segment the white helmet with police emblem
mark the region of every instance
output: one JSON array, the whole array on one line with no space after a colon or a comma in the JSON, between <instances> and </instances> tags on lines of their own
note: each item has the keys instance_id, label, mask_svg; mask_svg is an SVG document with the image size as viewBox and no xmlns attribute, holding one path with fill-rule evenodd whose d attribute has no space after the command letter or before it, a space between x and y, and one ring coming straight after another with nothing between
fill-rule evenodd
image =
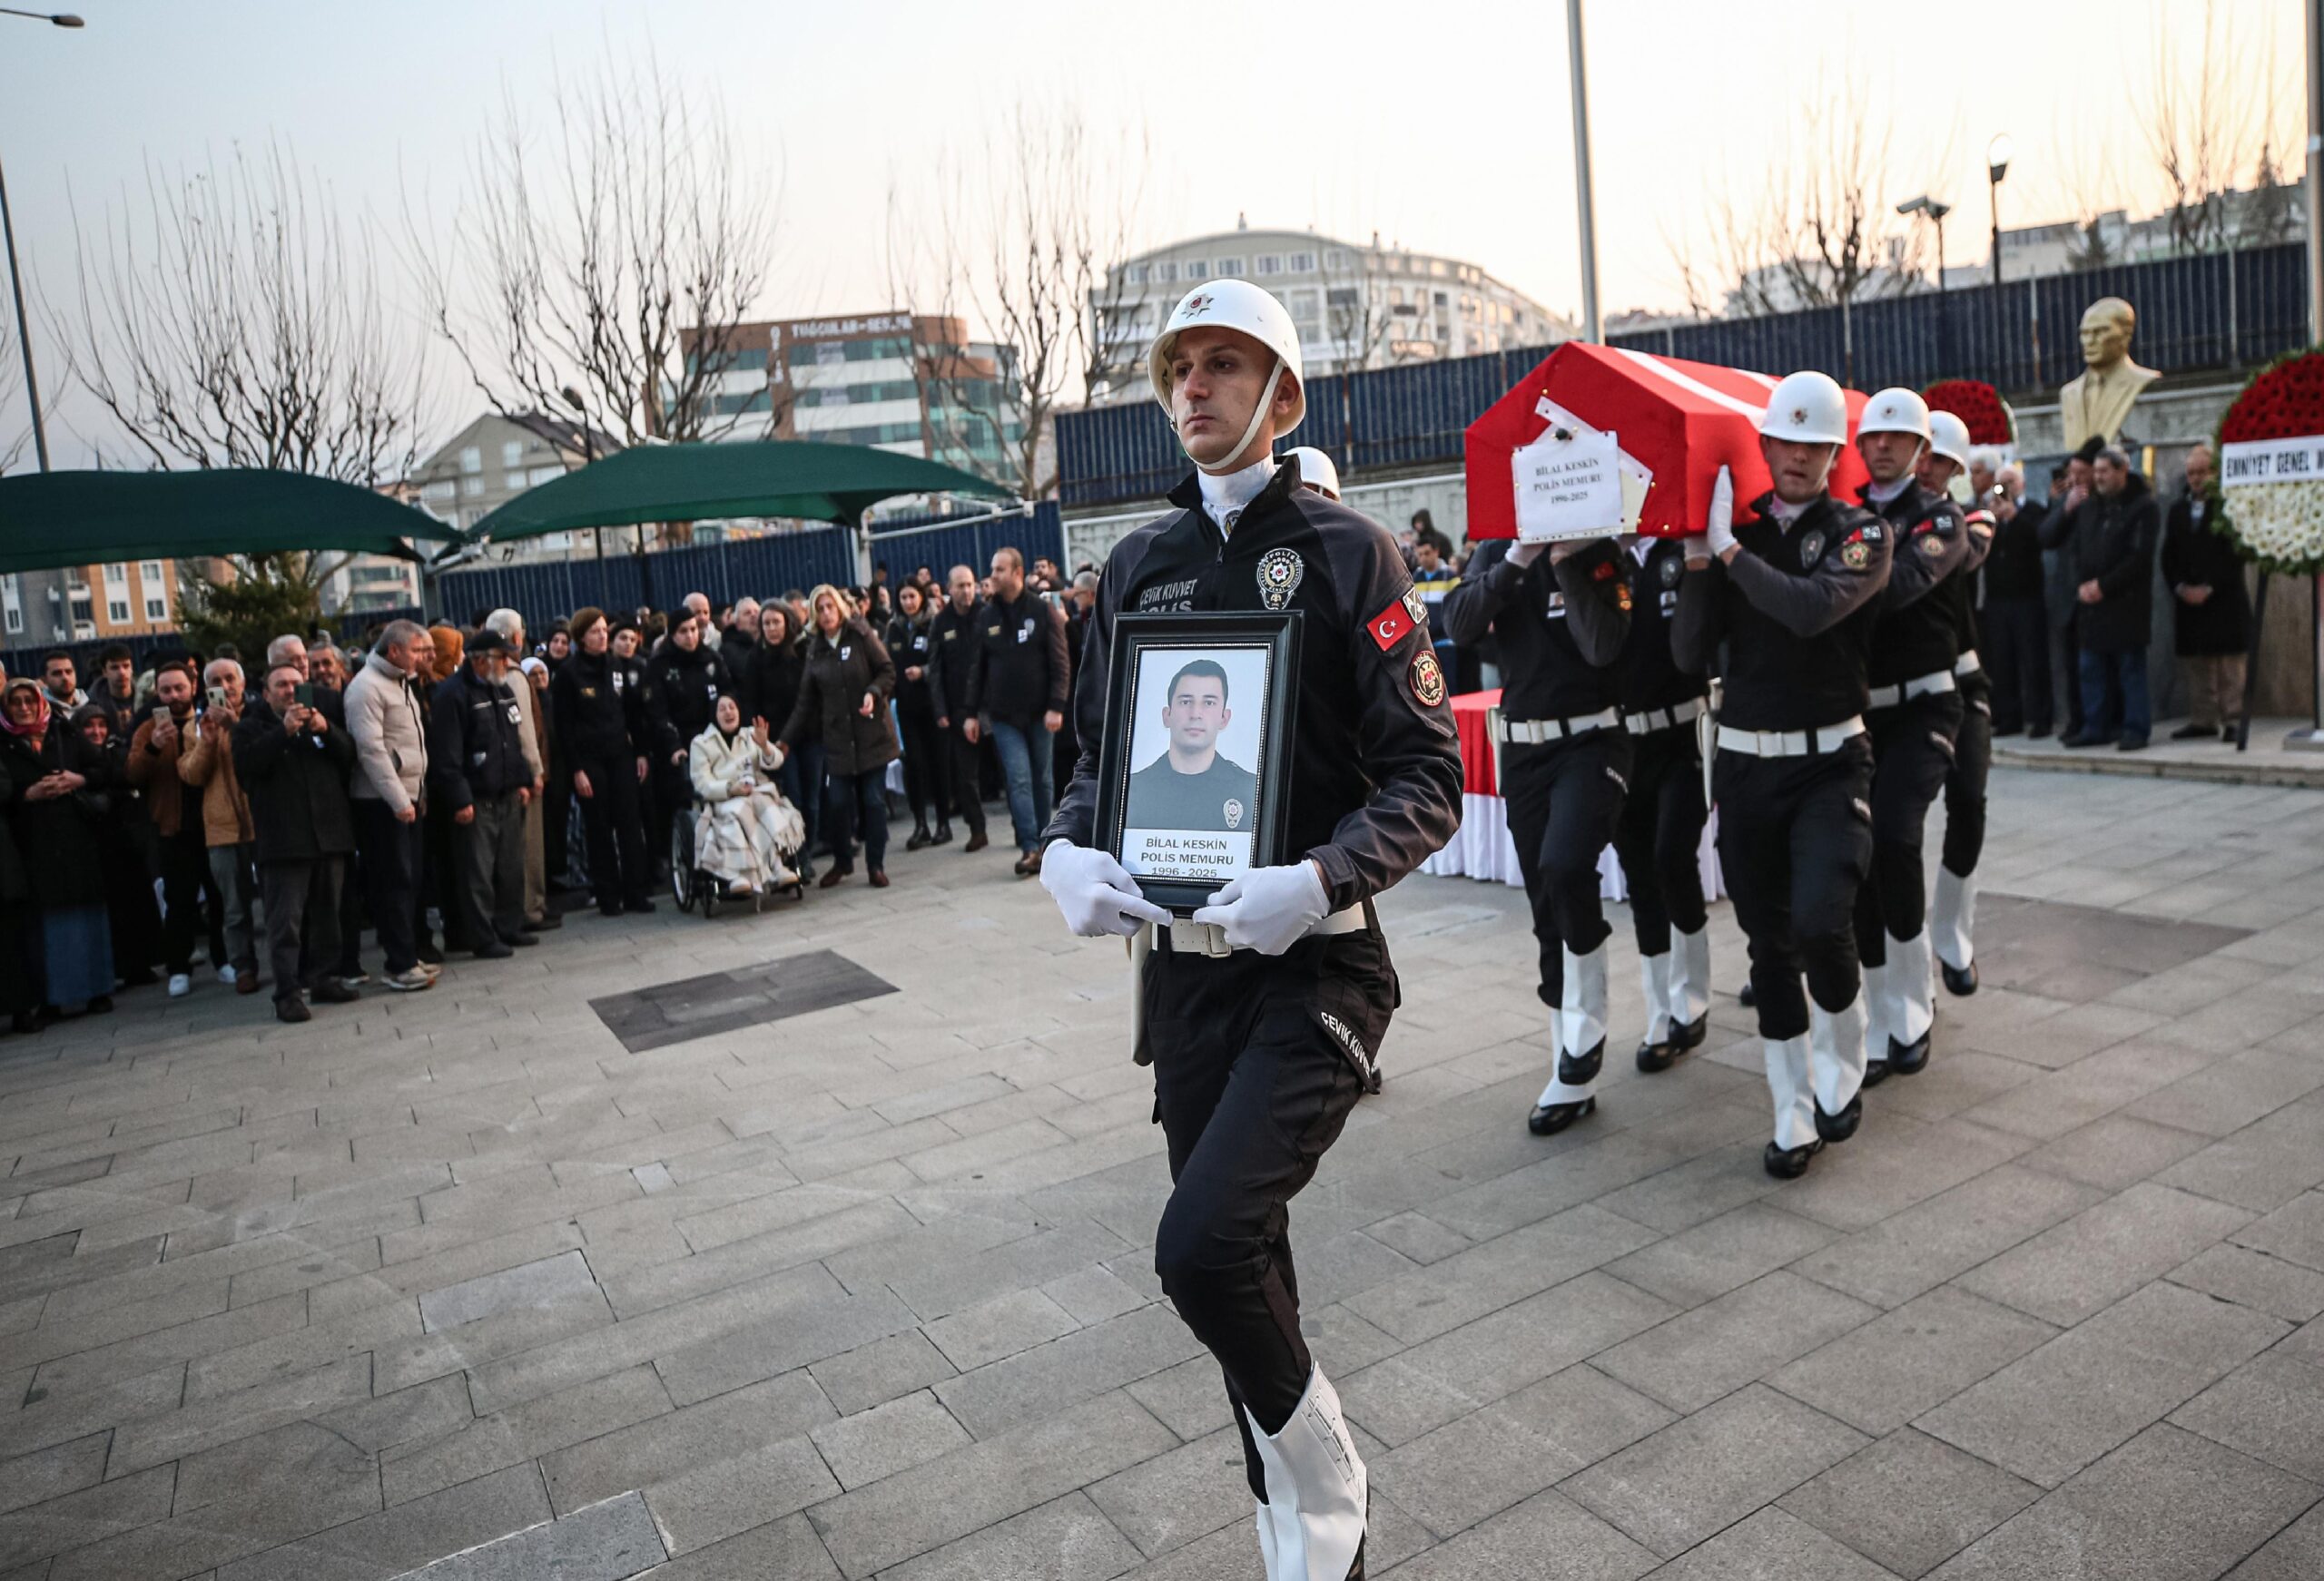
<instances>
[{"instance_id":1,"label":"white helmet with police emblem","mask_svg":"<svg viewBox=\"0 0 2324 1581\"><path fill-rule=\"evenodd\" d=\"M1297 459L1302 485L1312 487L1335 502L1341 497L1340 483L1335 465L1328 455L1316 447L1302 446L1285 451L1285 459Z\"/></svg>"},{"instance_id":2,"label":"white helmet with police emblem","mask_svg":"<svg viewBox=\"0 0 2324 1581\"><path fill-rule=\"evenodd\" d=\"M1969 467L1972 447L1970 436L1965 420L1953 412L1936 411L1928 416L1930 449L1936 455L1952 460L1965 471Z\"/></svg>"},{"instance_id":3,"label":"white helmet with police emblem","mask_svg":"<svg viewBox=\"0 0 2324 1581\"><path fill-rule=\"evenodd\" d=\"M1268 291L1244 280L1228 279L1199 284L1179 301L1152 345L1148 360L1150 385L1166 412L1170 407L1172 381L1169 366L1179 333L1188 329L1206 326L1234 330L1254 339L1275 358L1275 365L1244 436L1233 453L1239 456L1256 433L1285 370L1290 372L1295 386L1292 413L1277 437L1295 429L1304 418L1305 408L1304 372L1298 335L1285 307Z\"/></svg>"},{"instance_id":4,"label":"white helmet with police emblem","mask_svg":"<svg viewBox=\"0 0 2324 1581\"><path fill-rule=\"evenodd\" d=\"M1871 433L1892 432L1914 435L1927 443L1931 437L1931 414L1923 398L1915 391L1894 386L1872 396L1866 404L1857 427L1858 437Z\"/></svg>"},{"instance_id":5,"label":"white helmet with police emblem","mask_svg":"<svg viewBox=\"0 0 2324 1581\"><path fill-rule=\"evenodd\" d=\"M1838 383L1819 371L1805 370L1785 377L1772 390L1758 430L1762 437L1795 442L1841 444L1847 443L1847 412L1846 398Z\"/></svg>"}]
</instances>

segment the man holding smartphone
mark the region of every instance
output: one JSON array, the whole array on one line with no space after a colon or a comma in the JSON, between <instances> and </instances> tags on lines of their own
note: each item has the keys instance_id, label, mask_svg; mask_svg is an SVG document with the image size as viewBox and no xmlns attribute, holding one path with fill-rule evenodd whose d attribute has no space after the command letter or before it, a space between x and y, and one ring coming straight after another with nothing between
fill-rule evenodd
<instances>
[{"instance_id":1,"label":"man holding smartphone","mask_svg":"<svg viewBox=\"0 0 2324 1581\"><path fill-rule=\"evenodd\" d=\"M212 891L220 899L227 958L218 963L220 977L242 995L255 994L259 986L254 901L254 833L249 804L238 780L230 740L243 713L244 688L241 664L231 659L213 659L204 671L205 707L189 725L175 766L180 781L201 795L201 820Z\"/></svg>"},{"instance_id":2,"label":"man holding smartphone","mask_svg":"<svg viewBox=\"0 0 2324 1581\"><path fill-rule=\"evenodd\" d=\"M339 888L356 841L346 781L356 761L350 732L334 729L312 702L312 689L296 668L283 664L268 672L263 708L250 709L232 732L234 767L251 800L278 1020L293 1024L312 1018L301 989L324 1003L352 1003L359 992L338 977L310 966L302 981L302 944L309 962L335 963L339 956Z\"/></svg>"}]
</instances>

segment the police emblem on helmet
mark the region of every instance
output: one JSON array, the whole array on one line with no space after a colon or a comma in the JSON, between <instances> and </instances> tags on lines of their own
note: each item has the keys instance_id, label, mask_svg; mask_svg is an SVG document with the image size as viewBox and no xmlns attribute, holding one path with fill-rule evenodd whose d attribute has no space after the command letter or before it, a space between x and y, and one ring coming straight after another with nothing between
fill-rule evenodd
<instances>
[{"instance_id":1,"label":"police emblem on helmet","mask_svg":"<svg viewBox=\"0 0 2324 1581\"><path fill-rule=\"evenodd\" d=\"M1794 408L1791 414L1791 421L1796 426L1803 426L1807 422L1808 415L1807 408L1803 407Z\"/></svg>"},{"instance_id":2,"label":"police emblem on helmet","mask_svg":"<svg viewBox=\"0 0 2324 1581\"><path fill-rule=\"evenodd\" d=\"M1225 826L1229 831L1238 830L1246 810L1240 799L1229 798L1223 804L1222 811Z\"/></svg>"},{"instance_id":3,"label":"police emblem on helmet","mask_svg":"<svg viewBox=\"0 0 2324 1581\"><path fill-rule=\"evenodd\" d=\"M1286 608L1304 577L1304 562L1297 553L1287 548L1275 548L1262 555L1256 565L1257 583L1263 604L1270 612L1280 612Z\"/></svg>"},{"instance_id":4,"label":"police emblem on helmet","mask_svg":"<svg viewBox=\"0 0 2324 1581\"><path fill-rule=\"evenodd\" d=\"M1192 318L1207 310L1215 299L1207 292L1201 292L1188 298L1180 305L1179 316L1183 318Z\"/></svg>"},{"instance_id":5,"label":"police emblem on helmet","mask_svg":"<svg viewBox=\"0 0 2324 1581\"><path fill-rule=\"evenodd\" d=\"M1826 543L1825 535L1819 531L1811 531L1801 539L1799 545L1799 558L1803 569L1812 569L1820 558Z\"/></svg>"}]
</instances>

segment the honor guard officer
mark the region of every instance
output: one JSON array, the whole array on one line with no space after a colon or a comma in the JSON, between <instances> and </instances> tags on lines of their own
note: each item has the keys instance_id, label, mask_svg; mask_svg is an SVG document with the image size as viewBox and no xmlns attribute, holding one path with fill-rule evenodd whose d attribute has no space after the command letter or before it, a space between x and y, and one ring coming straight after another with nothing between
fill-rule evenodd
<instances>
[{"instance_id":1,"label":"honor guard officer","mask_svg":"<svg viewBox=\"0 0 2324 1581\"><path fill-rule=\"evenodd\" d=\"M1467 575L1443 600L1443 621L1453 642L1470 649L1496 638L1502 673L1500 781L1541 956L1539 994L1551 1011L1552 1075L1528 1117L1534 1134L1551 1135L1592 1112L1607 1035L1607 925L1600 892L1598 856L1612 840L1622 808L1633 749L1620 715L1617 664L1629 632L1630 594L1620 550L1610 538L1586 544L1522 545L1496 540L1480 548Z\"/></svg>"},{"instance_id":2,"label":"honor guard officer","mask_svg":"<svg viewBox=\"0 0 2324 1581\"><path fill-rule=\"evenodd\" d=\"M1088 938L1157 928L1141 972L1141 1058L1151 1058L1174 1187L1157 1232L1156 1272L1179 1314L1221 1363L1245 1450L1261 1550L1270 1581L1332 1581L1361 1576L1369 1482L1335 1396L1302 1338L1286 1213L1374 1075L1398 986L1370 900L1437 851L1456 831L1462 775L1443 680L1410 577L1385 530L1302 486L1297 463L1275 464L1271 446L1305 415L1299 343L1287 312L1249 282L1222 280L1184 297L1151 349L1149 377L1197 471L1170 496L1175 512L1133 531L1112 550L1103 573L1076 698L1082 755L1050 826L1041 877L1074 931ZM1095 840L1113 623L1121 613L1288 610L1302 614L1295 734L1278 748L1292 754L1283 866L1256 868L1224 888L1188 921L1173 921Z\"/></svg>"},{"instance_id":3,"label":"honor guard officer","mask_svg":"<svg viewBox=\"0 0 2324 1581\"><path fill-rule=\"evenodd\" d=\"M1974 993L1978 984L1974 951L1975 876L1985 833L1987 781L1992 762L1992 681L1979 660L1974 577L1991 547L1996 526L1990 509L1970 508L1965 518L1971 543L1970 562L1941 585L1937 596L1945 600L1955 622L1960 653L1955 669L1964 705L1963 720L1945 788L1945 828L1930 908L1929 936L1940 977L1950 994L1964 997ZM1957 491L1956 478L1969 464L1971 450L1966 425L1955 413L1936 412L1931 415L1932 444L1921 462L1920 482L1930 492Z\"/></svg>"},{"instance_id":4,"label":"honor guard officer","mask_svg":"<svg viewBox=\"0 0 2324 1581\"><path fill-rule=\"evenodd\" d=\"M1709 1001L1708 916L1700 867L1700 841L1707 817L1699 725L1707 705L1705 678L1677 667L1669 641L1684 566L1684 547L1678 539L1640 537L1623 552L1630 589L1630 631L1618 668L1622 713L1634 749L1628 791L1614 840L1628 889L1640 957L1648 1027L1635 1056L1640 1072L1658 1073L1706 1040Z\"/></svg>"},{"instance_id":5,"label":"honor guard officer","mask_svg":"<svg viewBox=\"0 0 2324 1581\"><path fill-rule=\"evenodd\" d=\"M1728 524L1731 487L1722 476L1704 535L1689 538L1672 641L1680 669L1709 672L1723 639L1728 646L1714 775L1722 866L1749 949L1756 1005L1775 1110L1775 1135L1762 1159L1768 1173L1785 1180L1803 1173L1822 1144L1852 1137L1861 1116L1865 1017L1851 917L1871 859L1869 744L1864 740L1867 658L1875 603L1890 572L1891 535L1877 517L1828 495L1829 469L1848 436L1846 396L1830 378L1814 371L1791 374L1773 388L1758 433L1774 486L1738 527Z\"/></svg>"},{"instance_id":6,"label":"honor guard officer","mask_svg":"<svg viewBox=\"0 0 2324 1581\"><path fill-rule=\"evenodd\" d=\"M1888 388L1870 398L1858 426L1856 445L1870 475L1863 502L1889 525L1895 546L1889 579L1878 600L1868 667L1870 695L1866 715L1874 760L1871 807L1873 857L1870 880L1858 891L1855 932L1866 985L1868 1052L1865 1085L1922 1070L1929 1058L1934 1015L1922 847L1927 812L1944 788L1963 713L1954 666L1960 654L1955 614L1938 592L1966 563L1971 545L1960 509L1946 495L1922 488L1917 472L1930 441L1930 415L1921 397L1907 388Z\"/></svg>"}]
</instances>

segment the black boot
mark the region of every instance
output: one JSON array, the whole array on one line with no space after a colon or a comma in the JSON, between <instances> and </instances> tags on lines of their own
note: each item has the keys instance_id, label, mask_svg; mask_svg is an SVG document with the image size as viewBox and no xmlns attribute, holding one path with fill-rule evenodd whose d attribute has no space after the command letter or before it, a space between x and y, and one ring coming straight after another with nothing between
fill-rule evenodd
<instances>
[{"instance_id":1,"label":"black boot","mask_svg":"<svg viewBox=\"0 0 2324 1581\"><path fill-rule=\"evenodd\" d=\"M1896 1075L1908 1075L1917 1073L1927 1065L1931 1050L1931 1033L1925 1032L1910 1045L1901 1044L1892 1036L1889 1040L1886 1065Z\"/></svg>"},{"instance_id":2,"label":"black boot","mask_svg":"<svg viewBox=\"0 0 2324 1581\"><path fill-rule=\"evenodd\" d=\"M950 843L954 838L949 820L940 818L935 830L929 843L935 846L940 846Z\"/></svg>"},{"instance_id":3,"label":"black boot","mask_svg":"<svg viewBox=\"0 0 2324 1581\"><path fill-rule=\"evenodd\" d=\"M1594 1111L1596 1100L1593 1096L1572 1102L1536 1105L1529 1116L1528 1128L1533 1134L1544 1136L1554 1134ZM1558 1080L1578 1086L1594 1080L1600 1069L1605 1045L1603 1038L1592 1050L1580 1057L1560 1055L1557 1066Z\"/></svg>"},{"instance_id":4,"label":"black boot","mask_svg":"<svg viewBox=\"0 0 2324 1581\"><path fill-rule=\"evenodd\" d=\"M1955 997L1966 997L1975 994L1980 984L1974 958L1966 967L1957 969L1939 958L1938 965L1942 980L1946 990Z\"/></svg>"},{"instance_id":5,"label":"black boot","mask_svg":"<svg viewBox=\"0 0 2324 1581\"><path fill-rule=\"evenodd\" d=\"M905 842L905 849L909 851L916 851L932 843L932 839L923 818L916 820L913 831Z\"/></svg>"},{"instance_id":6,"label":"black boot","mask_svg":"<svg viewBox=\"0 0 2324 1581\"><path fill-rule=\"evenodd\" d=\"M1860 1094L1851 1099L1837 1115L1828 1115L1821 1109L1820 1103L1816 1104L1815 1124L1818 1137L1825 1142L1836 1144L1846 1142L1855 1134L1860 1124L1863 1105Z\"/></svg>"},{"instance_id":7,"label":"black boot","mask_svg":"<svg viewBox=\"0 0 2324 1581\"><path fill-rule=\"evenodd\" d=\"M1785 1149L1771 1140L1763 1150L1763 1167L1768 1174L1777 1179L1789 1180L1797 1178L1806 1173L1812 1159L1825 1146L1821 1138L1799 1147Z\"/></svg>"}]
</instances>

